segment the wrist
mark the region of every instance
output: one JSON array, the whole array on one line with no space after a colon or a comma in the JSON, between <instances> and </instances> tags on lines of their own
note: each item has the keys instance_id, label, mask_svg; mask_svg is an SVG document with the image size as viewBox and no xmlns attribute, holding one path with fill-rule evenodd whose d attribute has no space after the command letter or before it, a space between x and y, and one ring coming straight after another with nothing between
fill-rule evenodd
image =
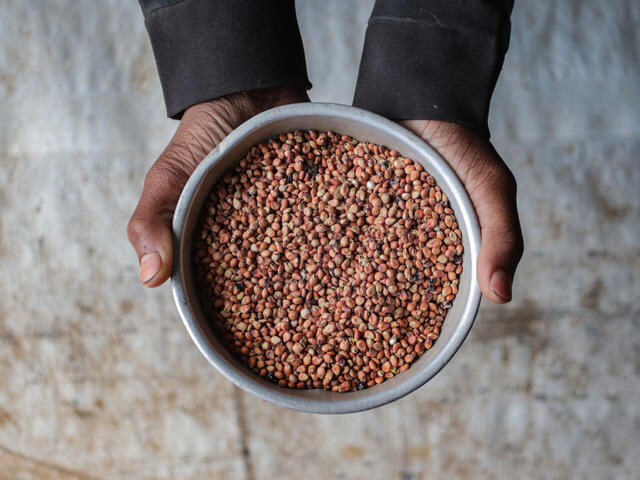
<instances>
[{"instance_id":1,"label":"wrist","mask_svg":"<svg viewBox=\"0 0 640 480\"><path fill-rule=\"evenodd\" d=\"M306 90L300 87L282 86L241 92L224 96L194 105L185 111L182 122L200 121L204 116L214 120L223 119L232 129L252 117L271 108L292 103L296 103L309 101Z\"/></svg>"}]
</instances>

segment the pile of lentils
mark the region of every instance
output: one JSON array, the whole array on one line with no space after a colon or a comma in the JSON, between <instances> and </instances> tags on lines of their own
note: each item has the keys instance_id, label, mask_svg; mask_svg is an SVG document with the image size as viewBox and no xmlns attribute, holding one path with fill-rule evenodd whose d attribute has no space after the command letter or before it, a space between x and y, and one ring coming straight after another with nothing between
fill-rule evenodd
<instances>
[{"instance_id":1,"label":"pile of lentils","mask_svg":"<svg viewBox=\"0 0 640 480\"><path fill-rule=\"evenodd\" d=\"M358 390L378 384L408 369L437 339L446 314L458 290L463 251L460 229L445 194L422 166L390 149L334 133L311 131L285 133L253 147L235 169L225 174L212 189L204 207L194 240L193 261L205 312L229 349L259 375L288 388L320 388L340 392Z\"/></svg>"}]
</instances>

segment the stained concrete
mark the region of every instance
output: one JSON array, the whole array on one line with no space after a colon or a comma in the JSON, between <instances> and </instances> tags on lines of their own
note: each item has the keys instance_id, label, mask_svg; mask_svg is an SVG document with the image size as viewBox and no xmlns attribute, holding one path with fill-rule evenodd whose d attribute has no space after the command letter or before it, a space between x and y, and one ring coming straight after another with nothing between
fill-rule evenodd
<instances>
[{"instance_id":1,"label":"stained concrete","mask_svg":"<svg viewBox=\"0 0 640 480\"><path fill-rule=\"evenodd\" d=\"M403 400L371 412L339 417L306 415L271 406L230 386L197 352L177 316L168 286L150 292L137 285L135 257L123 230L139 194L144 173L169 139L177 123L166 119L152 54L135 0L91 2L23 0L0 4L0 479L286 479L569 478L640 478L640 256L640 175L637 167L640 153L640 6L635 0L541 2L516 0L511 46L494 98L490 121L495 145L518 177L520 209L527 246L516 283L514 302L505 308L484 303L472 333L452 362L431 383ZM350 102L371 1L297 3L315 100Z\"/></svg>"}]
</instances>

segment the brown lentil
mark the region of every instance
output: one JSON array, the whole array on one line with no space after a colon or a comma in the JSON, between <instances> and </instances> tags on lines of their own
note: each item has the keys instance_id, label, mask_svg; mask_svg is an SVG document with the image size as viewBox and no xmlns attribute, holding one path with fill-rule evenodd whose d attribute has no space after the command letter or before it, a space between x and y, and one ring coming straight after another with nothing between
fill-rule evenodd
<instances>
[{"instance_id":1,"label":"brown lentil","mask_svg":"<svg viewBox=\"0 0 640 480\"><path fill-rule=\"evenodd\" d=\"M277 136L256 146L214 186L204 206L194 243L195 270L205 311L231 351L259 375L287 388L322 388L338 392L352 391L372 386L408 369L437 339L446 314L457 292L462 266L462 235L446 195L421 165L387 148L330 132L298 131Z\"/></svg>"}]
</instances>

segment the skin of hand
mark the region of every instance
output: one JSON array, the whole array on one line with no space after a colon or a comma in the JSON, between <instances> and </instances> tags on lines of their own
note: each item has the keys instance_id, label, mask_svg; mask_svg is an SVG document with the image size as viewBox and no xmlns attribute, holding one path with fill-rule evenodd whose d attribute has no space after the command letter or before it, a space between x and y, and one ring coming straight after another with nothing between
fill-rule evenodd
<instances>
[{"instance_id":1,"label":"skin of hand","mask_svg":"<svg viewBox=\"0 0 640 480\"><path fill-rule=\"evenodd\" d=\"M173 255L171 221L181 191L193 170L216 145L237 126L258 113L272 107L309 100L303 88L279 87L231 95L195 105L186 110L173 138L146 175L142 195L127 227L128 237L138 256L140 264L140 280L146 287L157 287L168 279L172 271ZM515 271L523 251L523 243L516 205L516 183L515 178L487 139L457 124L432 120L407 120L400 123L426 141L444 157L458 175L468 191L478 216L482 234L482 246L478 260L478 281L485 296L495 303L505 303L511 300L511 287Z\"/></svg>"},{"instance_id":2,"label":"skin of hand","mask_svg":"<svg viewBox=\"0 0 640 480\"><path fill-rule=\"evenodd\" d=\"M523 239L518 214L516 200L517 183L514 176L488 140L465 127L453 123L431 120L407 120L400 123L426 141L449 163L464 185L470 197L477 214L481 230L482 244L478 259L478 282L483 293L490 301L501 304L509 302L512 297L512 284L515 272L523 252Z\"/></svg>"},{"instance_id":3,"label":"skin of hand","mask_svg":"<svg viewBox=\"0 0 640 480\"><path fill-rule=\"evenodd\" d=\"M160 285L168 279L172 272L173 254L171 222L176 204L184 186L192 172L210 151L237 126L262 111L281 105L309 101L305 89L293 87L278 87L229 95L195 105L186 110L172 139L146 175L141 196L127 227L127 235L138 256L140 267L140 280L144 286L152 288Z\"/></svg>"}]
</instances>

